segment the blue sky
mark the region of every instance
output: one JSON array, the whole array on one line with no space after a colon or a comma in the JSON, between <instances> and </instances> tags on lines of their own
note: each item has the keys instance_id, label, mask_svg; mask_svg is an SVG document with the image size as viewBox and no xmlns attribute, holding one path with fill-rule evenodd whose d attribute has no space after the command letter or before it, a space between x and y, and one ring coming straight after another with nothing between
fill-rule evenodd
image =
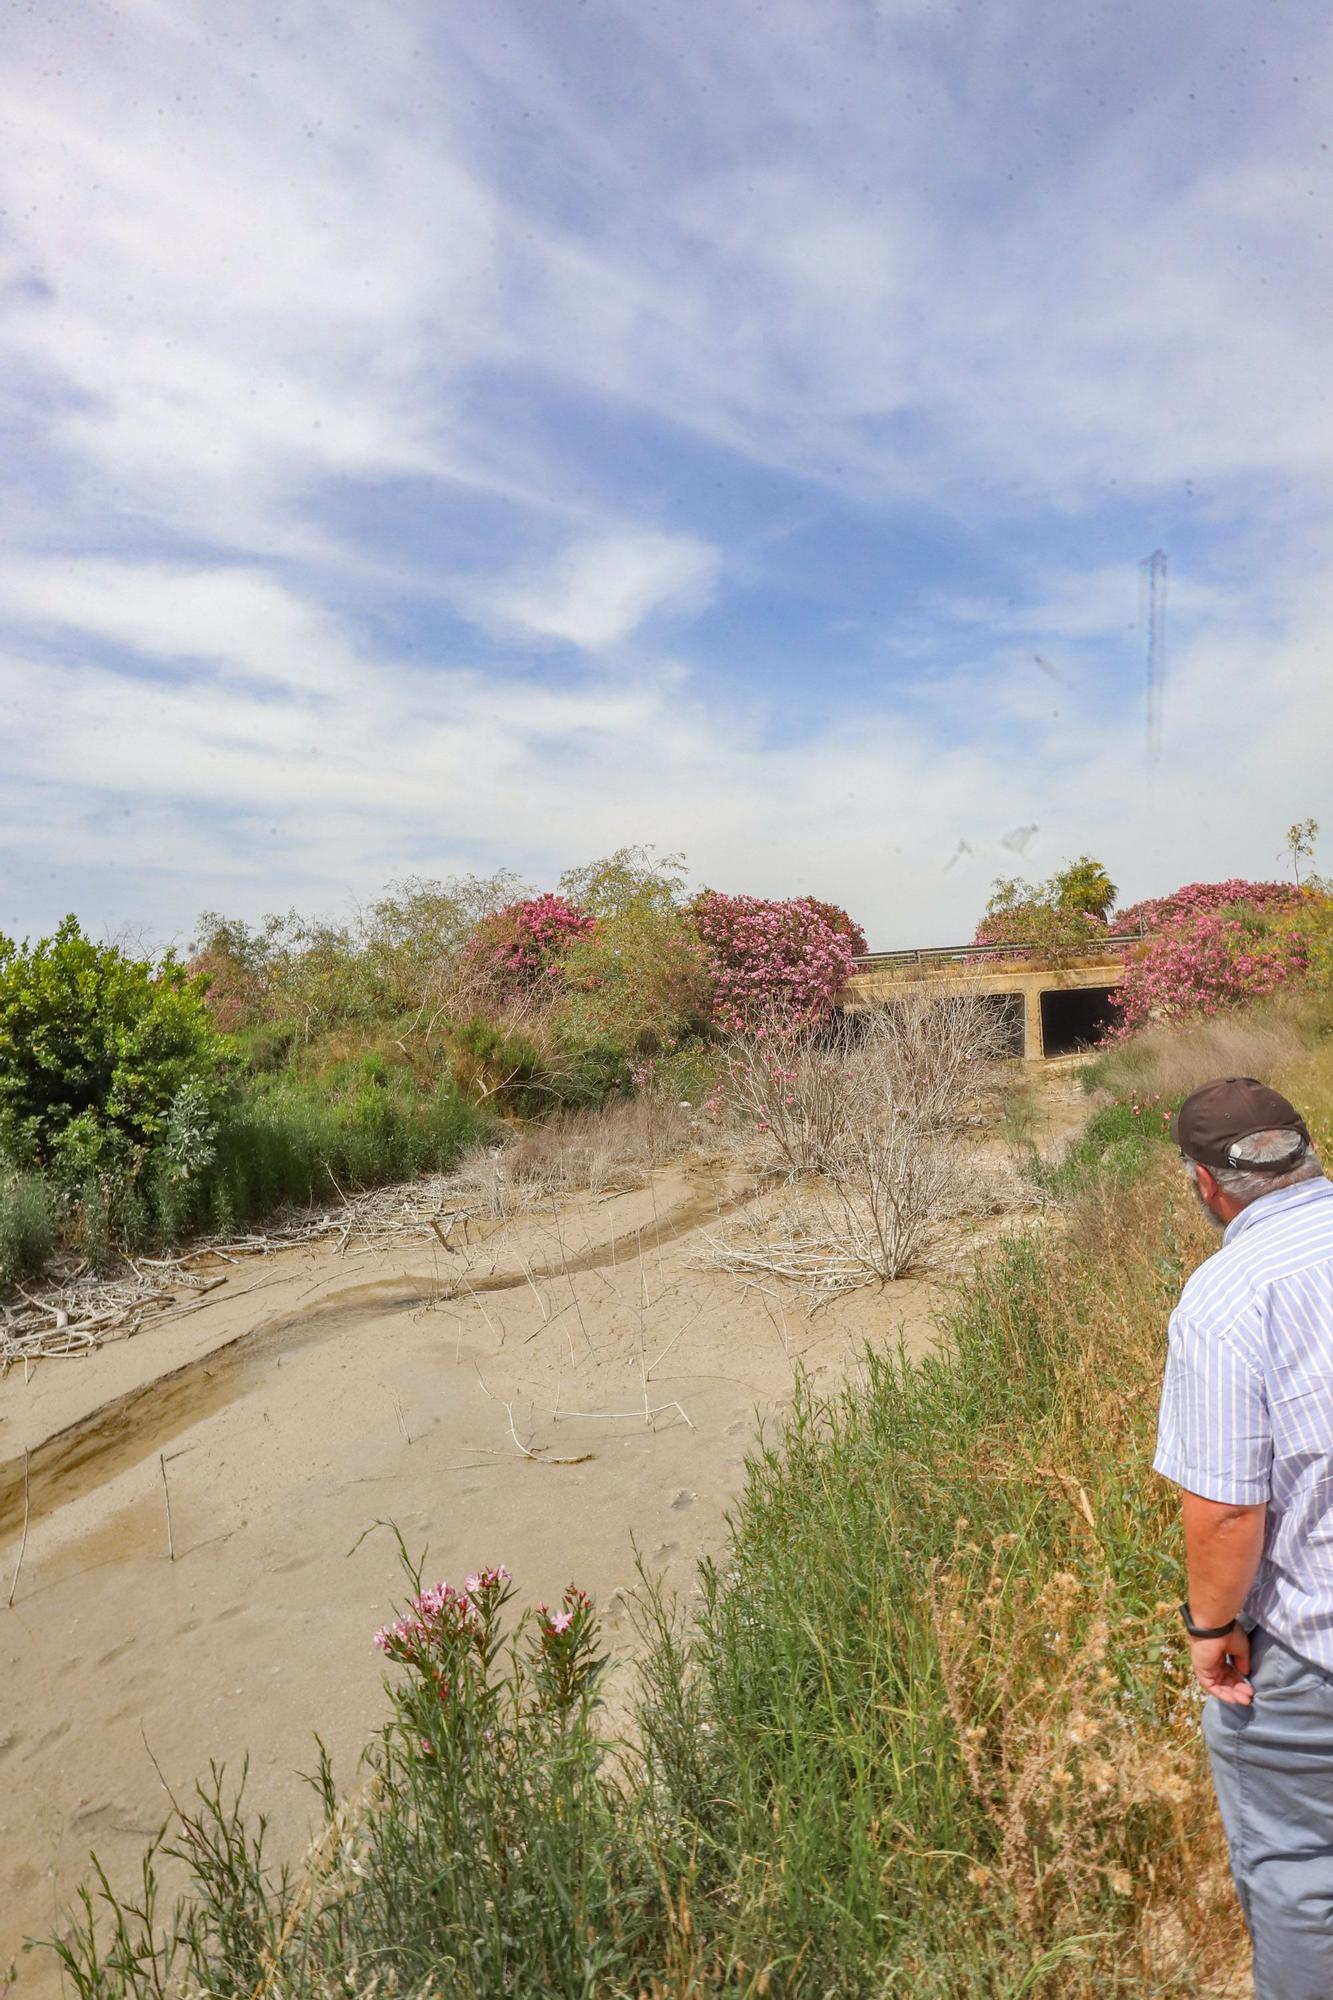
<instances>
[{"instance_id":1,"label":"blue sky","mask_svg":"<svg viewBox=\"0 0 1333 2000\"><path fill-rule=\"evenodd\" d=\"M1327 331L1333 311L1333 26L1307 1L1178 0L1175 5L895 0L495 0L368 9L198 0L52 1L0 30L5 157L0 169L0 930L35 933L71 907L96 929L185 939L199 909L345 911L394 876L514 867L535 884L627 841L685 851L698 881L768 894L811 892L846 902L883 946L968 935L993 877L1095 851L1132 898L1199 876L1273 873L1287 823L1312 812L1333 832L1333 400ZM1168 551L1166 678L1158 757L1146 747L1141 558Z\"/></svg>"}]
</instances>

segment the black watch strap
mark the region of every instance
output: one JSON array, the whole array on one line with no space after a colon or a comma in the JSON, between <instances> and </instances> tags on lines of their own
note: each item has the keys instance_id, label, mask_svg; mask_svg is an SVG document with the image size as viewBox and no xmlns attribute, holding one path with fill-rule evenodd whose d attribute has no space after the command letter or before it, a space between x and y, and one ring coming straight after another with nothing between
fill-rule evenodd
<instances>
[{"instance_id":1,"label":"black watch strap","mask_svg":"<svg viewBox=\"0 0 1333 2000\"><path fill-rule=\"evenodd\" d=\"M1193 1622L1187 1600L1179 1606L1179 1613L1187 1634L1194 1639L1211 1639L1224 1637L1236 1628L1238 1619L1234 1618L1223 1625L1210 1628L1199 1627Z\"/></svg>"}]
</instances>

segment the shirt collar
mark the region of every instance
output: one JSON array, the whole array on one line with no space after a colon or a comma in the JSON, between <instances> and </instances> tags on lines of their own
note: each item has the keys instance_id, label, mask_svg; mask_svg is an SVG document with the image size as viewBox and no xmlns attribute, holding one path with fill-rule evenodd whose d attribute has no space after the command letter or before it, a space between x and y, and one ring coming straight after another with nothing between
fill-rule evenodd
<instances>
[{"instance_id":1,"label":"shirt collar","mask_svg":"<svg viewBox=\"0 0 1333 2000\"><path fill-rule=\"evenodd\" d=\"M1245 1231L1269 1218L1312 1202L1333 1197L1333 1184L1325 1175L1259 1197L1238 1214L1226 1227L1223 1240L1226 1245Z\"/></svg>"}]
</instances>

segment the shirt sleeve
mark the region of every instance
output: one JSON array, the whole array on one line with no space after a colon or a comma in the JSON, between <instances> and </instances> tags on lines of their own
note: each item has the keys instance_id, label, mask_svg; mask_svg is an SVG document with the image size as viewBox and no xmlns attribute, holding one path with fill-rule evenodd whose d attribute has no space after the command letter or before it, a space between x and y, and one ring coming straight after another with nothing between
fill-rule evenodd
<instances>
[{"instance_id":1,"label":"shirt sleeve","mask_svg":"<svg viewBox=\"0 0 1333 2000\"><path fill-rule=\"evenodd\" d=\"M1222 1504L1249 1505L1269 1500L1273 1443L1264 1381L1227 1336L1202 1329L1178 1309L1171 1318L1154 1469L1188 1492Z\"/></svg>"}]
</instances>

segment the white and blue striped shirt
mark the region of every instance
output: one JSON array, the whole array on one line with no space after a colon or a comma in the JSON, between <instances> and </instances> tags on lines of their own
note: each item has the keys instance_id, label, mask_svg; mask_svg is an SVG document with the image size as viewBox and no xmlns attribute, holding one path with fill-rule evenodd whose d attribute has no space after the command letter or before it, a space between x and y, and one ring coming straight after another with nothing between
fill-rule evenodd
<instances>
[{"instance_id":1,"label":"white and blue striped shirt","mask_svg":"<svg viewBox=\"0 0 1333 2000\"><path fill-rule=\"evenodd\" d=\"M1228 1225L1221 1249L1188 1279L1171 1322L1154 1469L1189 1492L1223 1504L1268 1503L1264 1550L1256 1581L1241 1614L1245 1625L1259 1623L1292 1651L1333 1671L1333 1183L1322 1177L1259 1197Z\"/></svg>"}]
</instances>

